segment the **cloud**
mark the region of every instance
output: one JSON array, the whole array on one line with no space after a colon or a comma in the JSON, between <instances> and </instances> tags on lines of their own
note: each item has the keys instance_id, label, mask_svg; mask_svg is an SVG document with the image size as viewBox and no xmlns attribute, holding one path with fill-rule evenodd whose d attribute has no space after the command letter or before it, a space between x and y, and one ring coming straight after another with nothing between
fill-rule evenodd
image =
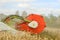
<instances>
[{"instance_id":1,"label":"cloud","mask_svg":"<svg viewBox=\"0 0 60 40\"><path fill-rule=\"evenodd\" d=\"M14 13L18 10L14 9L0 9L0 15L2 13L6 15L16 14Z\"/></svg>"},{"instance_id":2,"label":"cloud","mask_svg":"<svg viewBox=\"0 0 60 40\"><path fill-rule=\"evenodd\" d=\"M26 3L22 3L17 5L19 7L25 8L29 8L30 6L30 5Z\"/></svg>"},{"instance_id":3,"label":"cloud","mask_svg":"<svg viewBox=\"0 0 60 40\"><path fill-rule=\"evenodd\" d=\"M1 3L10 2L14 1L12 0L0 0Z\"/></svg>"},{"instance_id":4,"label":"cloud","mask_svg":"<svg viewBox=\"0 0 60 40\"><path fill-rule=\"evenodd\" d=\"M14 9L18 9L19 10L19 9L23 9L24 10L23 8L25 8L28 11L32 13L50 14L51 12L53 12L53 14L59 14L60 13L60 9L57 9L58 7L60 8L59 5L60 5L59 1L60 2L60 0L58 0L59 2L50 2L48 3L48 2L41 2L40 3L38 2L39 0L37 2L35 2L36 0L0 0L0 8L2 8L2 10L0 10L0 12L3 12L3 13L10 13L10 14L13 13L16 10L13 11L12 9L9 9L9 10L6 8L7 6L8 8L14 8ZM3 4L5 7L4 8L3 7L1 7ZM15 5L15 6L12 6L12 5ZM9 6L10 3L11 5ZM9 3L7 4L7 2ZM12 6L12 7L10 7L10 6ZM55 8L57 8L55 9ZM31 3L30 3L31 2ZM6 3L6 4L5 3ZM4 4L5 4L5 5ZM4 10L5 9L5 10Z\"/></svg>"},{"instance_id":5,"label":"cloud","mask_svg":"<svg viewBox=\"0 0 60 40\"><path fill-rule=\"evenodd\" d=\"M26 10L28 14L32 13L37 14L47 15L51 14L56 15L60 15L60 9L47 8L40 8L38 9L26 9L25 12ZM0 13L4 13L5 15L16 14L14 13L18 10L14 9L0 9ZM23 10L19 10L20 12L21 14Z\"/></svg>"},{"instance_id":6,"label":"cloud","mask_svg":"<svg viewBox=\"0 0 60 40\"><path fill-rule=\"evenodd\" d=\"M33 8L28 10L26 10L30 13L34 13L38 14L47 15L52 14L58 16L56 15L60 15L60 9L52 8L42 8L36 9L38 8Z\"/></svg>"},{"instance_id":7,"label":"cloud","mask_svg":"<svg viewBox=\"0 0 60 40\"><path fill-rule=\"evenodd\" d=\"M32 2L36 0L34 0L15 0L18 2Z\"/></svg>"},{"instance_id":8,"label":"cloud","mask_svg":"<svg viewBox=\"0 0 60 40\"><path fill-rule=\"evenodd\" d=\"M34 0L0 0L0 2L32 2L36 0Z\"/></svg>"},{"instance_id":9,"label":"cloud","mask_svg":"<svg viewBox=\"0 0 60 40\"><path fill-rule=\"evenodd\" d=\"M17 2L22 3L17 5L19 7L29 7L29 4L27 3L32 2L37 0L0 0L0 6L2 6L7 3L12 3L10 2L15 3L19 3ZM24 3L26 4L23 4ZM8 5L7 4L7 6L8 6Z\"/></svg>"}]
</instances>

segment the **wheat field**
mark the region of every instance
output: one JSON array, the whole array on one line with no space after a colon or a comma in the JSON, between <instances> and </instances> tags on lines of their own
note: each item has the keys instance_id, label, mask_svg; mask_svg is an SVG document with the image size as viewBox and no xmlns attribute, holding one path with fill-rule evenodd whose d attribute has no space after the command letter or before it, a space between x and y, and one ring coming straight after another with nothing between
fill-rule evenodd
<instances>
[{"instance_id":1,"label":"wheat field","mask_svg":"<svg viewBox=\"0 0 60 40\"><path fill-rule=\"evenodd\" d=\"M58 33L58 30L54 31L50 30L52 31L46 30L45 29L42 33L38 34L33 34L23 31L15 33L14 34L10 31L0 31L0 40L60 40L60 33Z\"/></svg>"}]
</instances>

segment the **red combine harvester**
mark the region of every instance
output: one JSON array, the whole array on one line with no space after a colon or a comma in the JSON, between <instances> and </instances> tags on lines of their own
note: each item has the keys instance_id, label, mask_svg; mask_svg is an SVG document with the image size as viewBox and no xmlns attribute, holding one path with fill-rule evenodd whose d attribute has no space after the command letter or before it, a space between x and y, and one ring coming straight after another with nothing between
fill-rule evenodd
<instances>
[{"instance_id":1,"label":"red combine harvester","mask_svg":"<svg viewBox=\"0 0 60 40\"><path fill-rule=\"evenodd\" d=\"M22 18L22 17L19 18L24 21L23 22L21 21L20 22L22 22L22 23L20 23L18 24L18 23L16 23L17 25L15 26L18 30L20 30L20 31L26 31L32 33L32 34L38 34L42 32L46 26L43 16L40 15L37 15L37 14L30 14L29 16L26 17L26 18ZM10 20L8 16L5 20L8 23L8 20ZM12 18L13 19L14 17L13 16L10 16L10 18ZM13 17L13 18L12 17ZM17 18L18 18L18 17Z\"/></svg>"},{"instance_id":2,"label":"red combine harvester","mask_svg":"<svg viewBox=\"0 0 60 40\"><path fill-rule=\"evenodd\" d=\"M44 30L45 26L46 26L45 21L44 21L43 16L40 15L36 15L36 14L31 14L26 19L30 20L31 21L31 26L28 25L29 23L28 22L24 22L23 23L18 25L19 28L18 28L19 30L24 30L33 33L33 34L38 34ZM32 22L35 22L35 23L32 23ZM33 27L33 26L36 26L36 27ZM37 26L36 25L37 25ZM32 27L31 27L32 26Z\"/></svg>"}]
</instances>

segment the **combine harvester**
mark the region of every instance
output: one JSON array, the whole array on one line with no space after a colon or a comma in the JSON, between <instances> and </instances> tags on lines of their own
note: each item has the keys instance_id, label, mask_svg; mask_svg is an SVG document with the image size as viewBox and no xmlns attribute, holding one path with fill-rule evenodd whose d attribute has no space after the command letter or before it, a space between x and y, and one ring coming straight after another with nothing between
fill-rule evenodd
<instances>
[{"instance_id":1,"label":"combine harvester","mask_svg":"<svg viewBox=\"0 0 60 40\"><path fill-rule=\"evenodd\" d=\"M40 15L37 15L37 14L31 14L25 18L23 18L22 16L18 16L18 15L11 15L7 17L4 21L6 24L2 23L2 25L1 25L1 22L0 25L2 27L2 25L6 26L4 27L3 29L5 28L5 31L7 29L7 30L11 30L12 29L13 31L16 31L15 29L19 30L19 31L26 31L32 33L32 34L38 34L42 32L46 26L43 16ZM10 26L9 28L7 25L9 25L11 24L15 26L13 28ZM12 22L14 22L12 23ZM6 25L6 24L8 24ZM6 27L6 28L5 27ZM13 29L14 28L14 29Z\"/></svg>"}]
</instances>

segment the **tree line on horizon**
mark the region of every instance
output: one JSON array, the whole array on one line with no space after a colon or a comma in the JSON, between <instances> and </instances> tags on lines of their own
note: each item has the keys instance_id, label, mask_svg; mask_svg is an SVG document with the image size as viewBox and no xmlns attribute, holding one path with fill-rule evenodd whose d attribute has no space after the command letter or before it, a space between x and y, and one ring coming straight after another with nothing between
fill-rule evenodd
<instances>
[{"instance_id":1,"label":"tree line on horizon","mask_svg":"<svg viewBox=\"0 0 60 40\"><path fill-rule=\"evenodd\" d=\"M44 17L47 27L59 28L60 28L60 14L59 16L55 16L52 14L48 15L50 16L44 16Z\"/></svg>"}]
</instances>

